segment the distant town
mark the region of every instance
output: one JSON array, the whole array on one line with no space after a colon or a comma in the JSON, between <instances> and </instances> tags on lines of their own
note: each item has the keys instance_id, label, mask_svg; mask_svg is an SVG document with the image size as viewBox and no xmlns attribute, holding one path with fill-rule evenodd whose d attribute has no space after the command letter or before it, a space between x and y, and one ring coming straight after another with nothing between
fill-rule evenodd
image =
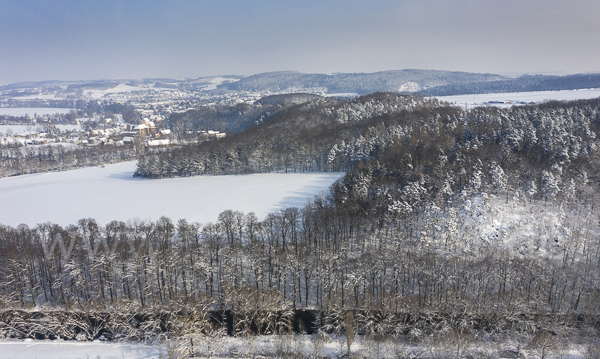
<instances>
[{"instance_id":1,"label":"distant town","mask_svg":"<svg viewBox=\"0 0 600 359\"><path fill-rule=\"evenodd\" d=\"M174 113L185 113L186 111L214 106L232 106L237 104L252 103L270 93L214 93L211 89L227 79L217 78L210 81L207 92L195 87L188 90L176 90L161 82L147 83L127 83L92 85L87 86L67 83L0 91L0 110L9 110L0 113L0 145L25 145L72 144L88 146L110 145L127 146L164 147L219 139L226 136L225 132L211 128L175 134L169 129L164 120ZM123 112L129 111L127 118L121 113L113 113L110 108L119 108ZM43 109L46 114L37 115L35 109ZM55 109L57 113L47 113Z\"/></svg>"},{"instance_id":2,"label":"distant town","mask_svg":"<svg viewBox=\"0 0 600 359\"><path fill-rule=\"evenodd\" d=\"M147 148L158 148L220 139L226 136L226 131L218 128L185 129L181 131L173 131L167 120L174 114L184 114L188 111L250 105L267 96L300 92L328 96L326 87L288 87L275 91L268 89L253 91L243 91L222 89L218 86L239 81L238 77L213 77L192 80L124 80L116 81L72 82L56 81L37 83L12 84L0 86L0 145L12 145L19 146L65 144L88 146L112 145L121 146L143 146ZM346 94L336 94L342 97L354 97L356 93ZM35 110L41 110L42 114L37 114Z\"/></svg>"}]
</instances>

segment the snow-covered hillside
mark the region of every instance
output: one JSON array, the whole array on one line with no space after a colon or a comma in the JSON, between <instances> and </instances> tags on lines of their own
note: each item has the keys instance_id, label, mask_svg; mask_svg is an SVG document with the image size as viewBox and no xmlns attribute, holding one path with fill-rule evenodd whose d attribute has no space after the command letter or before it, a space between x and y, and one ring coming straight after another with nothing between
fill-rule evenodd
<instances>
[{"instance_id":1,"label":"snow-covered hillside","mask_svg":"<svg viewBox=\"0 0 600 359\"><path fill-rule=\"evenodd\" d=\"M521 92L499 93L477 94L472 94L449 96L435 96L440 100L461 106L466 106L470 108L478 106L492 105L502 107L509 107L515 104L515 102L530 103L540 103L548 100L571 101L569 100L590 99L600 97L600 89L581 89L577 90L545 91Z\"/></svg>"},{"instance_id":2,"label":"snow-covered hillside","mask_svg":"<svg viewBox=\"0 0 600 359\"><path fill-rule=\"evenodd\" d=\"M129 93L137 91L147 91L150 89L147 87L132 86L125 84L119 84L116 86L111 88L100 90L85 90L84 93L92 98L100 98L110 94ZM173 91L168 89L155 89L153 90L166 91Z\"/></svg>"},{"instance_id":3,"label":"snow-covered hillside","mask_svg":"<svg viewBox=\"0 0 600 359\"><path fill-rule=\"evenodd\" d=\"M10 225L25 223L29 225L50 221L62 225L74 223L81 218L93 217L101 224L114 220L126 220L134 217L155 220L164 215L176 219L182 218L202 223L216 220L219 213L228 209L239 210L247 213L253 211L260 217L283 208L303 206L307 200L325 190L343 174L339 173L259 174L240 176L199 177L156 180L132 178L136 162L124 162L103 167L94 167L64 172L29 175L0 179L0 223Z\"/></svg>"},{"instance_id":4,"label":"snow-covered hillside","mask_svg":"<svg viewBox=\"0 0 600 359\"><path fill-rule=\"evenodd\" d=\"M443 252L453 252L467 255L479 251L481 247L490 247L520 256L541 257L546 258L567 255L573 258L579 258L581 248L587 237L600 231L592 215L578 206L551 203L538 200L532 200L514 195L503 196L485 194L468 196L459 199L452 207L442 210L434 205L428 207L423 217L420 240L433 250Z\"/></svg>"}]
</instances>

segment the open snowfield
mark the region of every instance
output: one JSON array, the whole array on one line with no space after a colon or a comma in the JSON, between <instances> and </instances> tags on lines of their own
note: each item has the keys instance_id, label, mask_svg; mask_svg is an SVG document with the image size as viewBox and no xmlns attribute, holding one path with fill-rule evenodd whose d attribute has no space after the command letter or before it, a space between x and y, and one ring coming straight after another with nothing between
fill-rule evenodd
<instances>
[{"instance_id":1,"label":"open snowfield","mask_svg":"<svg viewBox=\"0 0 600 359\"><path fill-rule=\"evenodd\" d=\"M59 96L58 97L56 93L49 93L45 94L34 94L27 96L19 96L18 99L23 100L50 100L63 98L65 96Z\"/></svg>"},{"instance_id":2,"label":"open snowfield","mask_svg":"<svg viewBox=\"0 0 600 359\"><path fill-rule=\"evenodd\" d=\"M39 116L46 115L51 115L59 113L64 114L68 113L75 109L69 108L0 108L0 115L17 116L24 116L28 115L33 117L35 113Z\"/></svg>"},{"instance_id":3,"label":"open snowfield","mask_svg":"<svg viewBox=\"0 0 600 359\"><path fill-rule=\"evenodd\" d=\"M151 90L150 88L146 87L131 86L126 84L119 84L116 86L111 88L100 90L84 90L84 93L94 98L98 98L102 97L106 95L120 93L126 93L136 91L147 91ZM171 91L171 89L154 89L153 87L152 90L167 91Z\"/></svg>"},{"instance_id":4,"label":"open snowfield","mask_svg":"<svg viewBox=\"0 0 600 359\"><path fill-rule=\"evenodd\" d=\"M32 129L28 129L28 126L24 125L0 125L0 137L6 136L6 135L9 130L12 131L12 134L17 134L26 132L30 130L37 131L43 131L43 128L40 126L32 126ZM62 131L71 131L77 129L77 130L81 129L81 125L54 125Z\"/></svg>"},{"instance_id":5,"label":"open snowfield","mask_svg":"<svg viewBox=\"0 0 600 359\"><path fill-rule=\"evenodd\" d=\"M578 90L545 91L529 92L498 93L482 94L473 94L450 96L436 96L436 98L461 106L467 106L470 108L478 106L484 106L491 101L515 101L528 103L533 102L537 103L549 100L571 100L596 98L600 97L600 89L582 89ZM494 106L505 107L509 107L513 104L494 104Z\"/></svg>"},{"instance_id":6,"label":"open snowfield","mask_svg":"<svg viewBox=\"0 0 600 359\"><path fill-rule=\"evenodd\" d=\"M39 341L27 340L23 341L11 340L0 341L0 358L5 359L72 359L78 358L84 359L91 358L114 359L130 358L135 359L142 359L159 358L161 353L166 356L166 350L158 346L129 343L78 342L72 342L59 340L51 341Z\"/></svg>"},{"instance_id":7,"label":"open snowfield","mask_svg":"<svg viewBox=\"0 0 600 359\"><path fill-rule=\"evenodd\" d=\"M357 93L332 93L330 94L325 94L322 96L328 97L347 98L352 98L357 97L360 95Z\"/></svg>"},{"instance_id":8,"label":"open snowfield","mask_svg":"<svg viewBox=\"0 0 600 359\"><path fill-rule=\"evenodd\" d=\"M73 224L81 218L93 218L103 225L113 220L125 220L135 218L155 220L164 215L174 220L184 218L190 221L203 223L216 221L219 213L227 209L238 210L246 213L254 211L260 219L270 212L290 207L301 207L314 196L327 189L342 173L255 174L251 175L180 178L155 180L132 178L136 161L108 165L104 168L93 167L69 171L19 176L0 179L0 223L15 226L21 223L32 225L49 221L62 225Z\"/></svg>"},{"instance_id":9,"label":"open snowfield","mask_svg":"<svg viewBox=\"0 0 600 359\"><path fill-rule=\"evenodd\" d=\"M220 77L215 77L209 80L210 84L200 90L203 91L209 91L217 89L217 86L224 83L228 83L235 82L239 81L239 79L235 79Z\"/></svg>"},{"instance_id":10,"label":"open snowfield","mask_svg":"<svg viewBox=\"0 0 600 359\"><path fill-rule=\"evenodd\" d=\"M317 335L300 335L286 336L274 335L262 336L210 338L199 336L194 341L194 358L214 358L293 357L300 354L306 357L318 357L341 358L347 353L346 338L343 334L339 336L329 334L316 341ZM76 342L62 341L4 340L0 342L0 359L56 359L60 358L65 359L119 359L123 358L132 359L168 358L168 345L172 345L172 351L176 354L190 354L189 347L184 347L177 350L175 344L151 345L132 343ZM430 342L426 340L420 344L412 345L403 340L386 340L378 343L357 334L351 348L352 353L358 357L377 358L420 357L451 358L456 356L457 344L450 342ZM514 350L515 342L496 342L477 341L470 343L463 343L460 350L479 354L479 357L496 357L510 348ZM585 345L571 345L563 346L551 352L552 358L587 359ZM521 354L525 354L527 358L540 358L540 351L524 349L525 343L521 343Z\"/></svg>"}]
</instances>

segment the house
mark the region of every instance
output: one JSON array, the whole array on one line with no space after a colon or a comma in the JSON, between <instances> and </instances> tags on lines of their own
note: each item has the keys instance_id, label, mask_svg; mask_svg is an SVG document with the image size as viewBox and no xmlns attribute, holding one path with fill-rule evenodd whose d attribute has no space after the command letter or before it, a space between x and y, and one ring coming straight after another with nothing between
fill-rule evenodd
<instances>
[{"instance_id":1,"label":"house","mask_svg":"<svg viewBox=\"0 0 600 359\"><path fill-rule=\"evenodd\" d=\"M148 140L147 144L149 148L150 147L168 147L170 143L170 140L168 139L164 139L162 140Z\"/></svg>"},{"instance_id":2,"label":"house","mask_svg":"<svg viewBox=\"0 0 600 359\"><path fill-rule=\"evenodd\" d=\"M203 140L218 139L225 137L226 135L225 133L221 133L218 131L213 130L209 130L207 131L197 131L198 136Z\"/></svg>"},{"instance_id":3,"label":"house","mask_svg":"<svg viewBox=\"0 0 600 359\"><path fill-rule=\"evenodd\" d=\"M13 135L14 138L36 138L38 137L38 133L37 132L29 131L30 132L25 132Z\"/></svg>"},{"instance_id":4,"label":"house","mask_svg":"<svg viewBox=\"0 0 600 359\"><path fill-rule=\"evenodd\" d=\"M153 122L148 119L144 119L144 123L138 125L133 127L132 130L136 132L141 136L145 136L154 135L156 132L156 128L154 122Z\"/></svg>"},{"instance_id":5,"label":"house","mask_svg":"<svg viewBox=\"0 0 600 359\"><path fill-rule=\"evenodd\" d=\"M171 130L167 129L162 129L156 133L154 137L156 139L165 138L169 138L170 134L171 134Z\"/></svg>"}]
</instances>

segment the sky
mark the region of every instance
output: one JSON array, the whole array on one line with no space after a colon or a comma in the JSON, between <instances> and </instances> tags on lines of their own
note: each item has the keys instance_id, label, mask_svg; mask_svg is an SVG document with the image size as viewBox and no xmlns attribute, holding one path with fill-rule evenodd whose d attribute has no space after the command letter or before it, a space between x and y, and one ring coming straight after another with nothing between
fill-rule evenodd
<instances>
[{"instance_id":1,"label":"sky","mask_svg":"<svg viewBox=\"0 0 600 359\"><path fill-rule=\"evenodd\" d=\"M361 72L408 69L426 69L511 74L600 72L600 1L594 0L252 0L0 0L0 83L53 80L75 80L201 77L232 74L247 75L270 71L291 70L309 73Z\"/></svg>"}]
</instances>

